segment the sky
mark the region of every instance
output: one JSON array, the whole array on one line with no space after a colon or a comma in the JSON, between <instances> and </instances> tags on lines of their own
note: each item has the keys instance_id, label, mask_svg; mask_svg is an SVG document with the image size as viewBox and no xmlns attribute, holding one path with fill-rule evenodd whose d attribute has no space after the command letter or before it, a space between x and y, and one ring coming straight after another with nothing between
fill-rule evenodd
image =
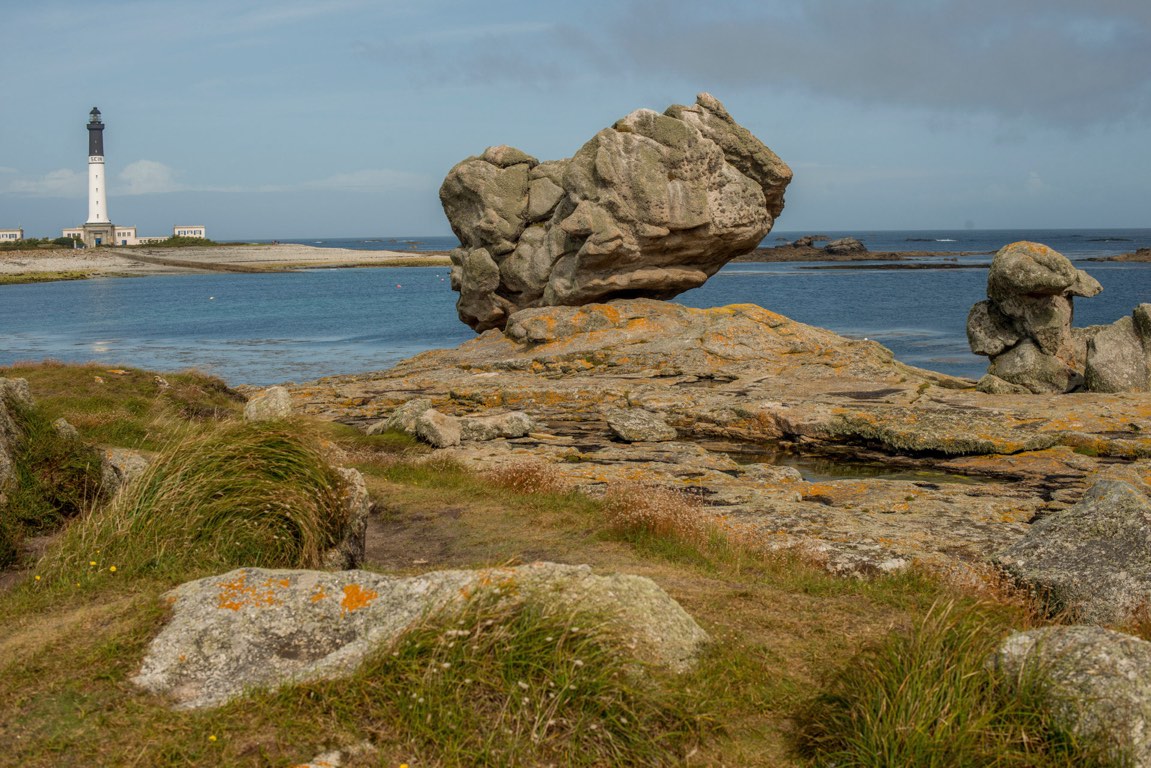
<instances>
[{"instance_id":1,"label":"sky","mask_svg":"<svg viewBox=\"0 0 1151 768\"><path fill-rule=\"evenodd\" d=\"M28 236L53 236L87 218L87 115L94 105L104 114L109 217L146 235L169 234L173 225L203 224L215 240L450 235L436 192L453 164L492 145L511 144L543 160L569 157L597 132L638 107L661 110L707 91L792 167L795 177L775 229L796 232L898 229L1151 227L1151 3L1141 0L586 0L310 0L11 0L0 9L0 228L22 226Z\"/></svg>"}]
</instances>

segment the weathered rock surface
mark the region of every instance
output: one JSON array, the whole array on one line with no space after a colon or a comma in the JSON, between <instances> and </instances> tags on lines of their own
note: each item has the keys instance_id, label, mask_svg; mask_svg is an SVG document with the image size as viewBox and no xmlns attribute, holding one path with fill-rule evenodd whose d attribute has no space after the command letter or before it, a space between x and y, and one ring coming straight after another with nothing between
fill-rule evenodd
<instances>
[{"instance_id":1,"label":"weathered rock surface","mask_svg":"<svg viewBox=\"0 0 1151 768\"><path fill-rule=\"evenodd\" d=\"M677 436L676 430L659 416L643 409L611 409L605 413L608 426L614 435L625 442L661 442L675 440Z\"/></svg>"},{"instance_id":2,"label":"weathered rock surface","mask_svg":"<svg viewBox=\"0 0 1151 768\"><path fill-rule=\"evenodd\" d=\"M362 571L334 572L243 569L181 585L164 596L172 606L172 619L152 642L134 682L152 692L169 695L180 709L219 706L252 687L274 688L295 681L336 678L351 673L368 654L395 641L402 632L435 611L463 605L465 601L493 594L509 600L532 600L555 612L588 611L609 617L608 628L634 649L638 658L680 670L686 669L708 637L689 615L649 578L622 574L597 576L588 567L540 563L513 568L433 572L405 579Z\"/></svg>"},{"instance_id":3,"label":"weathered rock surface","mask_svg":"<svg viewBox=\"0 0 1151 768\"><path fill-rule=\"evenodd\" d=\"M987 301L977 303L968 315L967 332L972 352L992 358L988 375L1035 393L1059 393L1082 390L1104 392L1151 391L1151 305L1141 304L1130 318L1122 318L1112 325L1078 329L1073 327L1073 297L1092 297L1102 290L1099 283L1056 251L1037 243L1017 242L1004 247L994 257L988 276Z\"/></svg>"},{"instance_id":4,"label":"weathered rock surface","mask_svg":"<svg viewBox=\"0 0 1151 768\"><path fill-rule=\"evenodd\" d=\"M110 497L116 493L127 484L143 473L147 469L149 462L145 456L133 450L113 447L101 449L101 484Z\"/></svg>"},{"instance_id":5,"label":"weathered rock surface","mask_svg":"<svg viewBox=\"0 0 1151 768\"><path fill-rule=\"evenodd\" d=\"M514 411L505 413L492 414L483 416L466 416L460 418L461 436L461 441L487 441L502 438L519 438L527 435L534 430L536 426L532 418L522 411Z\"/></svg>"},{"instance_id":6,"label":"weathered rock surface","mask_svg":"<svg viewBox=\"0 0 1151 768\"><path fill-rule=\"evenodd\" d=\"M1060 724L1081 739L1105 748L1116 763L1141 768L1151 768L1151 644L1136 637L1093 626L1066 626L1044 628L1013 634L1004 641L995 657L995 663L1010 682L1032 674L1044 690L1044 704Z\"/></svg>"},{"instance_id":7,"label":"weathered rock surface","mask_svg":"<svg viewBox=\"0 0 1151 768\"><path fill-rule=\"evenodd\" d=\"M426 398L414 398L397 407L388 418L376 422L367 428L366 433L370 435L380 434L387 431L401 432L414 436L416 432L416 422L423 413L433 407L431 400Z\"/></svg>"},{"instance_id":8,"label":"weathered rock surface","mask_svg":"<svg viewBox=\"0 0 1151 768\"><path fill-rule=\"evenodd\" d=\"M462 437L462 430L459 420L455 417L444 414L430 407L415 420L415 435L421 440L437 448L444 448L459 445Z\"/></svg>"},{"instance_id":9,"label":"weathered rock surface","mask_svg":"<svg viewBox=\"0 0 1151 768\"><path fill-rule=\"evenodd\" d=\"M13 454L20 436L17 424L9 409L14 405L31 406L32 400L27 381L23 379L14 379L0 378L0 495L3 491L3 487L11 478L13 470Z\"/></svg>"},{"instance_id":10,"label":"weathered rock surface","mask_svg":"<svg viewBox=\"0 0 1151 768\"><path fill-rule=\"evenodd\" d=\"M866 253L868 249L861 241L853 237L847 237L830 241L824 247L824 251L830 254L837 255Z\"/></svg>"},{"instance_id":11,"label":"weathered rock surface","mask_svg":"<svg viewBox=\"0 0 1151 768\"><path fill-rule=\"evenodd\" d=\"M1128 477L1127 481L1104 478L1095 483L1075 506L1051 514L1033 524L1025 537L1003 552L997 559L1009 572L1050 598L1055 609L1070 611L1080 621L1105 624L1117 624L1131 619L1134 612L1151 604L1151 505L1146 486L1136 477Z\"/></svg>"},{"instance_id":12,"label":"weathered rock surface","mask_svg":"<svg viewBox=\"0 0 1151 768\"><path fill-rule=\"evenodd\" d=\"M699 94L695 106L672 105L662 114L641 108L598 133L570 159L543 163L512 147L493 147L452 167L439 192L443 208L462 246L452 253L451 287L461 293L456 307L461 320L479 331L503 327L511 314L526 307L585 304L620 297L646 296L665 300L704 282L730 259L756 248L783 209L783 193L793 174L773 152L731 118L721 103L709 94Z\"/></svg>"},{"instance_id":13,"label":"weathered rock surface","mask_svg":"<svg viewBox=\"0 0 1151 768\"><path fill-rule=\"evenodd\" d=\"M371 500L364 477L358 470L351 468L335 468L344 481L342 504L347 512L342 538L335 546L323 553L322 564L325 568L342 570L356 568L363 564L365 558L367 525L371 507Z\"/></svg>"},{"instance_id":14,"label":"weathered rock surface","mask_svg":"<svg viewBox=\"0 0 1151 768\"><path fill-rule=\"evenodd\" d=\"M639 299L578 307L534 308L515 314L504 332L489 331L455 349L430 351L382 372L337 377L294 388L295 403L305 412L366 426L416 397L430 401L443 413L466 417L512 409L527 412L540 426L526 437L460 445L450 454L476 470L541 459L590 494L617 483L640 482L689 491L707 502L698 511L770 548L799 546L819 554L837 572L864 573L901 567L915 561L945 563L984 561L1025 535L1034 516L1074 505L1103 463L1151 456L1151 405L1143 395L1082 393L1067 399L1008 393L991 398L975 390L972 382L905 366L876 342L849 340L751 305L696 310L666 302ZM613 409L642 409L658 416L679 433L675 442L623 444L614 439L604 412ZM801 472L775 463L808 459ZM871 462L857 469L850 461Z\"/></svg>"},{"instance_id":15,"label":"weathered rock surface","mask_svg":"<svg viewBox=\"0 0 1151 768\"><path fill-rule=\"evenodd\" d=\"M273 386L262 391L251 397L245 405L243 413L245 421L274 421L290 418L292 414L292 405L290 396L287 390L281 386Z\"/></svg>"}]
</instances>

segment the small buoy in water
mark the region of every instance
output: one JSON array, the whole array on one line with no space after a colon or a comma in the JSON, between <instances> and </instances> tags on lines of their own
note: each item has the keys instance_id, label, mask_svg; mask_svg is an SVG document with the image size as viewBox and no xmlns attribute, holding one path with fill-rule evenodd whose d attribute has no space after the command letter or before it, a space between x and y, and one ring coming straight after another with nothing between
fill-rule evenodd
<instances>
[{"instance_id":1,"label":"small buoy in water","mask_svg":"<svg viewBox=\"0 0 1151 768\"><path fill-rule=\"evenodd\" d=\"M215 297L214 296L210 296L209 299L210 301L215 299Z\"/></svg>"},{"instance_id":2,"label":"small buoy in water","mask_svg":"<svg viewBox=\"0 0 1151 768\"><path fill-rule=\"evenodd\" d=\"M396 284L395 288L396 286L397 290L398 288L402 288L402 285L400 284Z\"/></svg>"}]
</instances>

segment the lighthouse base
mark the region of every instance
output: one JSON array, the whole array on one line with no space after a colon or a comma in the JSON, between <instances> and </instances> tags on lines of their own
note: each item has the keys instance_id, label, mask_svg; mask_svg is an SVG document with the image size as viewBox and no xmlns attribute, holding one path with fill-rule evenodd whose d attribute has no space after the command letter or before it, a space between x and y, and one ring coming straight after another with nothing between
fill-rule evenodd
<instances>
[{"instance_id":1,"label":"lighthouse base","mask_svg":"<svg viewBox=\"0 0 1151 768\"><path fill-rule=\"evenodd\" d=\"M116 237L116 227L110 223L95 223L97 224L86 223L80 228L82 232L81 239L87 247L120 245Z\"/></svg>"}]
</instances>

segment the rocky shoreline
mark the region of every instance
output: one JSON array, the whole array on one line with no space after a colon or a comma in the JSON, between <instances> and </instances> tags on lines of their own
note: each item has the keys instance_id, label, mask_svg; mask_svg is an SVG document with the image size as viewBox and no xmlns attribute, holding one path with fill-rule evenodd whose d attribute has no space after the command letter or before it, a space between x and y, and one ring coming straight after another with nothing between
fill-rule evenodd
<instances>
[{"instance_id":1,"label":"rocky shoreline","mask_svg":"<svg viewBox=\"0 0 1151 768\"><path fill-rule=\"evenodd\" d=\"M449 262L444 256L419 252L375 251L317 247L297 244L272 244L268 245L235 245L179 248L105 248L76 251L56 250L0 251L0 278L60 279L53 276L67 274L71 277L114 277L188 273L208 271L260 272L334 268L404 266L446 266Z\"/></svg>"},{"instance_id":2,"label":"rocky shoreline","mask_svg":"<svg viewBox=\"0 0 1151 768\"><path fill-rule=\"evenodd\" d=\"M876 342L849 340L748 304L699 311L659 300L629 300L571 308L543 308L515 313L505 331L489 331L455 349L426 352L383 372L333 377L291 388L295 406L303 412L367 428L418 398L447 418L484 417L523 411L536 426L528 435L477 440L446 439L441 452L481 471L519 462L544 461L593 496L614 482L637 482L684 491L704 500L703 513L766 548L801 548L841 574L866 574L900 569L916 563L951 569L971 567L1024 538L1034 521L1076 503L1095 478L1119 464L1151 477L1145 458L1151 455L1151 408L1145 395L1084 393L1053 398L1030 395L991 395L975 390L975 383L904 365ZM819 479L762 458L773 452L840 463L843 475ZM665 428L646 439L621 439L610 423L613 410L646 416ZM853 471L852 463L872 460L912 473L896 479Z\"/></svg>"}]
</instances>

